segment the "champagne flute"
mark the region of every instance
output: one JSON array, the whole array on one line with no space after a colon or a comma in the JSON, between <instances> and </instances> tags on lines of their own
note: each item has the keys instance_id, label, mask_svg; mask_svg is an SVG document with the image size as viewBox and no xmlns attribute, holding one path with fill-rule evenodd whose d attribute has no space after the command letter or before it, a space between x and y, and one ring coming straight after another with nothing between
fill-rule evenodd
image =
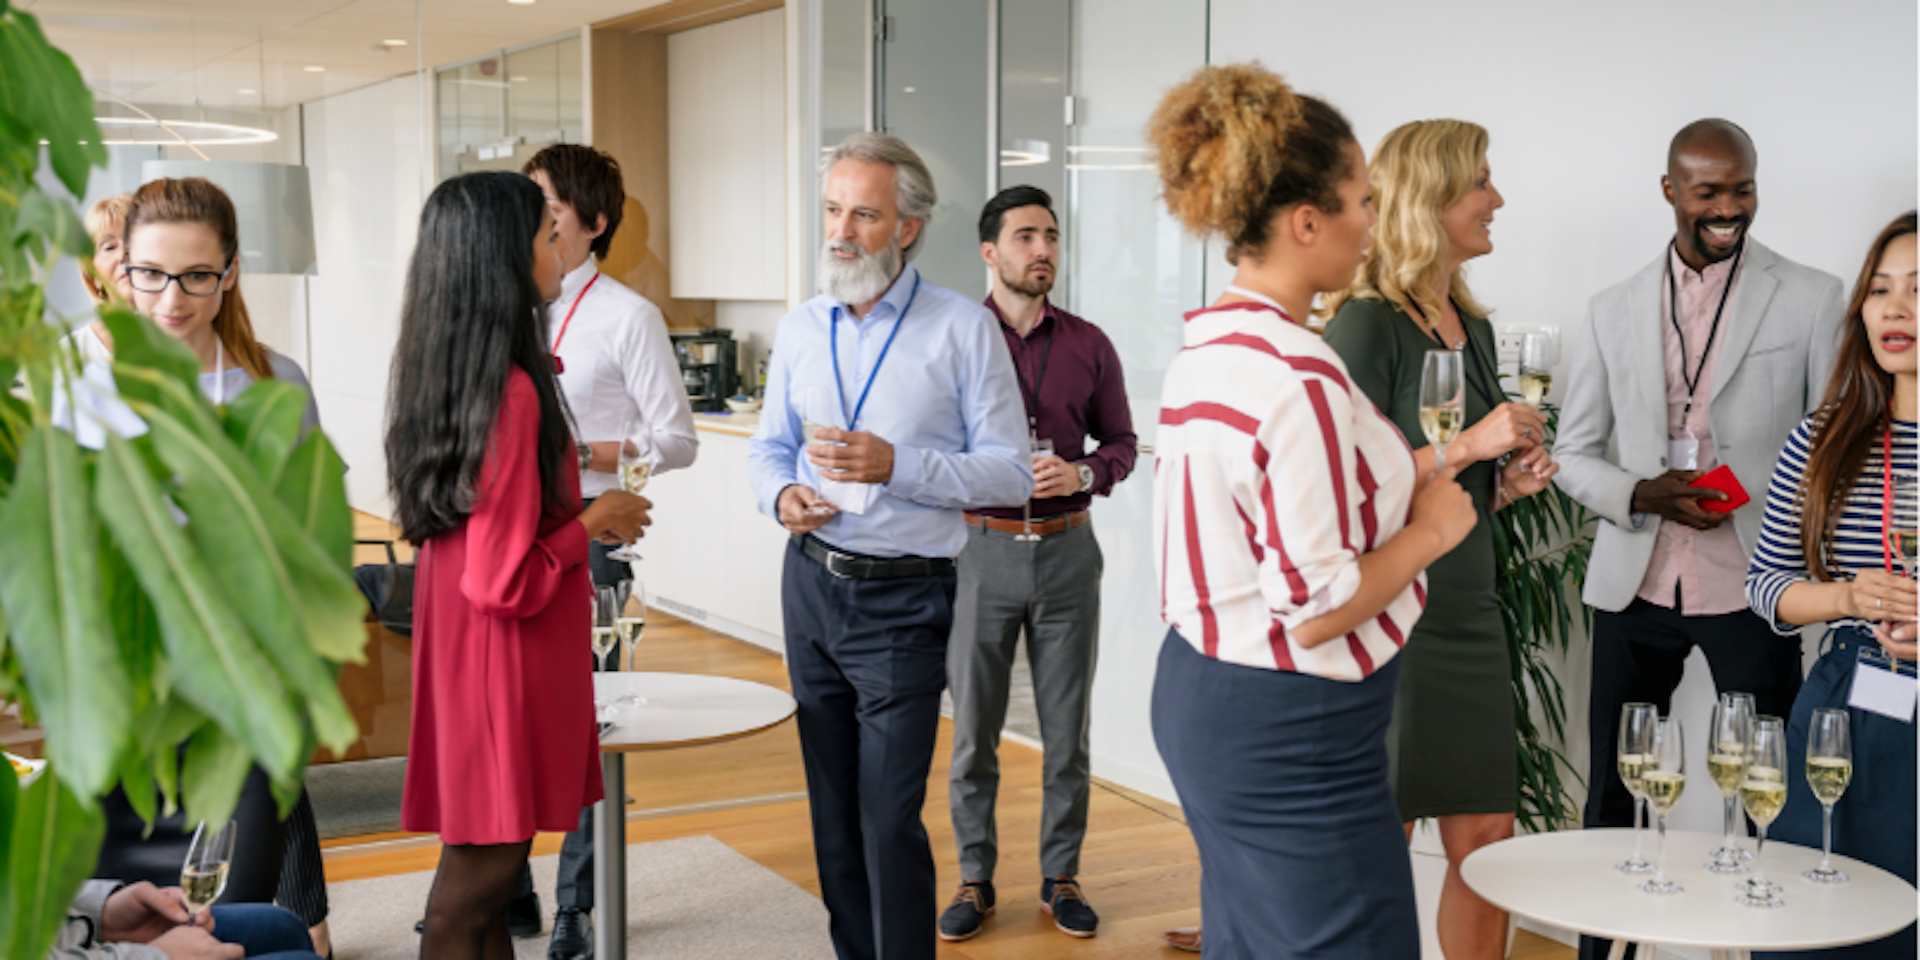
<instances>
[{"instance_id":1,"label":"champagne flute","mask_svg":"<svg viewBox=\"0 0 1920 960\"><path fill-rule=\"evenodd\" d=\"M1916 550L1920 545L1920 476L1910 469L1894 469L1891 478L1893 501L1890 509L1892 525L1886 533L1893 555L1901 564L1908 579L1915 579L1920 563L1916 559Z\"/></svg>"},{"instance_id":2,"label":"champagne flute","mask_svg":"<svg viewBox=\"0 0 1920 960\"><path fill-rule=\"evenodd\" d=\"M1846 875L1832 866L1831 859L1833 810L1836 803L1844 793L1851 779L1852 764L1848 713L1842 709L1818 709L1813 712L1808 732L1806 776L1813 793L1823 806L1823 850L1820 865L1803 873L1804 878L1817 884L1844 884L1850 882Z\"/></svg>"},{"instance_id":3,"label":"champagne flute","mask_svg":"<svg viewBox=\"0 0 1920 960\"><path fill-rule=\"evenodd\" d=\"M1658 718L1656 705L1648 703L1628 703L1623 706L1617 741L1617 762L1621 779L1633 799L1634 811L1634 851L1631 858L1615 865L1617 871L1631 875L1639 875L1653 872L1654 866L1642 857L1642 814L1645 795L1642 789L1642 775L1647 764L1648 755L1653 752L1653 737Z\"/></svg>"},{"instance_id":4,"label":"champagne flute","mask_svg":"<svg viewBox=\"0 0 1920 960\"><path fill-rule=\"evenodd\" d=\"M1552 340L1549 334L1535 331L1524 334L1521 341L1518 381L1522 396L1527 404L1538 406L1550 391L1552 380L1551 348Z\"/></svg>"},{"instance_id":5,"label":"champagne flute","mask_svg":"<svg viewBox=\"0 0 1920 960\"><path fill-rule=\"evenodd\" d=\"M1423 432L1436 451L1436 467L1444 467L1445 449L1460 432L1464 419L1463 396L1463 378L1460 353L1452 350L1429 350L1425 355L1421 379L1419 417Z\"/></svg>"},{"instance_id":6,"label":"champagne flute","mask_svg":"<svg viewBox=\"0 0 1920 960\"><path fill-rule=\"evenodd\" d=\"M200 912L209 908L222 894L227 882L237 829L235 823L230 820L215 830L205 821L201 821L194 831L182 869L181 886L191 923Z\"/></svg>"},{"instance_id":7,"label":"champagne flute","mask_svg":"<svg viewBox=\"0 0 1920 960\"><path fill-rule=\"evenodd\" d=\"M1684 887L1664 877L1665 839L1668 816L1684 792L1686 763L1682 725L1676 717L1660 719L1655 727L1653 748L1642 774L1642 789L1657 818L1659 843L1654 876L1639 885L1638 889L1648 894L1668 896L1684 893Z\"/></svg>"},{"instance_id":8,"label":"champagne flute","mask_svg":"<svg viewBox=\"0 0 1920 960\"><path fill-rule=\"evenodd\" d=\"M627 581L623 580L614 586L616 607L615 629L618 640L623 649L627 671L633 669L634 648L645 626L646 614L643 590L638 580ZM628 693L616 698L615 704L625 706L637 706L646 704L646 698L637 694ZM620 661L616 657L616 667Z\"/></svg>"},{"instance_id":9,"label":"champagne flute","mask_svg":"<svg viewBox=\"0 0 1920 960\"><path fill-rule=\"evenodd\" d=\"M1041 459L1054 455L1054 446L1051 439L1031 437L1031 465L1036 469ZM1033 533L1031 526L1031 511L1032 499L1023 504L1023 532L1015 537L1016 540L1032 542L1040 540L1040 536Z\"/></svg>"},{"instance_id":10,"label":"champagne flute","mask_svg":"<svg viewBox=\"0 0 1920 960\"><path fill-rule=\"evenodd\" d=\"M597 659L597 671L606 672L606 656L615 646L617 639L617 620L619 615L616 588L608 586L595 588L594 616L592 638L592 647Z\"/></svg>"},{"instance_id":11,"label":"champagne flute","mask_svg":"<svg viewBox=\"0 0 1920 960\"><path fill-rule=\"evenodd\" d=\"M1708 736L1708 768L1711 779L1724 799L1722 845L1710 853L1712 860L1703 867L1707 872L1717 874L1741 874L1749 871L1740 860L1749 858L1738 845L1735 833L1735 810L1750 759L1747 753L1755 710L1753 696L1742 693L1725 693L1714 706Z\"/></svg>"},{"instance_id":12,"label":"champagne flute","mask_svg":"<svg viewBox=\"0 0 1920 960\"><path fill-rule=\"evenodd\" d=\"M627 422L622 442L618 466L618 475L622 490L636 495L645 489L650 479L652 464L651 453L642 453L631 437L637 436L645 425L637 419ZM623 563L630 563L642 559L631 542L618 547L607 554L607 559Z\"/></svg>"},{"instance_id":13,"label":"champagne flute","mask_svg":"<svg viewBox=\"0 0 1920 960\"><path fill-rule=\"evenodd\" d=\"M1784 901L1777 895L1779 888L1761 875L1761 860L1768 827L1784 807L1788 795L1784 776L1786 751L1784 724L1778 717L1760 716L1753 721L1747 754L1750 761L1739 789L1741 804L1759 830L1752 878L1740 886L1741 895L1736 901L1748 907L1769 908L1784 906Z\"/></svg>"}]
</instances>

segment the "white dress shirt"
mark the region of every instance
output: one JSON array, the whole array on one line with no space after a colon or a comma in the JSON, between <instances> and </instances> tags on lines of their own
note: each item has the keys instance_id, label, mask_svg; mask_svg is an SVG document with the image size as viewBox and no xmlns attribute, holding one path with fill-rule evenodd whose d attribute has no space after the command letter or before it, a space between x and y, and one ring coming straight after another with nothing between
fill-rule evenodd
<instances>
[{"instance_id":1,"label":"white dress shirt","mask_svg":"<svg viewBox=\"0 0 1920 960\"><path fill-rule=\"evenodd\" d=\"M663 315L655 305L611 277L600 275L592 257L564 277L561 297L550 306L549 342L564 367L557 380L574 417L577 441L587 443L619 440L628 424L637 418L640 428L629 437L651 461L654 474L692 465L699 447L688 399ZM582 473L582 496L590 499L619 487L617 474L589 470Z\"/></svg>"}]
</instances>

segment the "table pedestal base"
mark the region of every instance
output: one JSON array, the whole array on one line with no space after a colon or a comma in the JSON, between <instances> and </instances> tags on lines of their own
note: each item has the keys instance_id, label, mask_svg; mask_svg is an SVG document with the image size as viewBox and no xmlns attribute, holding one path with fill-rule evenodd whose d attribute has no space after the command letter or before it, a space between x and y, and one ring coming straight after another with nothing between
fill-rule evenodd
<instances>
[{"instance_id":1,"label":"table pedestal base","mask_svg":"<svg viewBox=\"0 0 1920 960\"><path fill-rule=\"evenodd\" d=\"M598 960L626 960L627 899L625 861L625 818L624 799L626 795L624 754L616 751L605 751L601 753L604 799L595 804L593 822L594 873L595 955Z\"/></svg>"}]
</instances>

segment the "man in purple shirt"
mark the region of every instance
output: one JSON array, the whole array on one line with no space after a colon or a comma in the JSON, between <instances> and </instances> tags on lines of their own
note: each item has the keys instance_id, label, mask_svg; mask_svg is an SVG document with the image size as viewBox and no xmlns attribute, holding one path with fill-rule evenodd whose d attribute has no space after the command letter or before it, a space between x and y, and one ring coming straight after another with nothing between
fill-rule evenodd
<instances>
[{"instance_id":1,"label":"man in purple shirt","mask_svg":"<svg viewBox=\"0 0 1920 960\"><path fill-rule=\"evenodd\" d=\"M1044 750L1040 900L1061 931L1075 937L1093 937L1099 920L1075 881L1088 816L1090 773L1088 742L1089 708L1097 645L1102 557L1087 511L1094 494L1106 494L1134 468L1136 444L1118 354L1099 328L1051 304L1047 298L1057 274L1060 237L1048 194L1030 185L1004 189L987 203L980 218L981 255L992 270L988 305L1000 322L1019 380L1030 438L1034 443L1034 498L1026 504L967 512L968 543L958 559L954 624L948 651L948 680L954 703L950 806L964 883L939 920L939 936L948 942L972 938L993 910L997 843L994 814L999 775L996 751L1006 714L1015 649L1024 632Z\"/></svg>"}]
</instances>

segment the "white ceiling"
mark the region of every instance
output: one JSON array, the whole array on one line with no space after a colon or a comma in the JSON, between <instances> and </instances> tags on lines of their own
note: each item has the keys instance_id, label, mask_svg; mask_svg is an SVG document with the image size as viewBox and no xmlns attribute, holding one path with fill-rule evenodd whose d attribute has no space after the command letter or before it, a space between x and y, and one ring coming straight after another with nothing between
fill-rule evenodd
<instances>
[{"instance_id":1,"label":"white ceiling","mask_svg":"<svg viewBox=\"0 0 1920 960\"><path fill-rule=\"evenodd\" d=\"M97 88L138 104L195 104L219 111L274 109L315 100L413 71L419 52L429 68L476 57L494 50L540 40L659 5L667 0L541 0L519 5L502 0L417 0L422 30L416 35L416 0L16 0L12 5L36 15L50 40L73 58L86 82ZM375 52L384 40L404 40L408 45Z\"/></svg>"}]
</instances>

